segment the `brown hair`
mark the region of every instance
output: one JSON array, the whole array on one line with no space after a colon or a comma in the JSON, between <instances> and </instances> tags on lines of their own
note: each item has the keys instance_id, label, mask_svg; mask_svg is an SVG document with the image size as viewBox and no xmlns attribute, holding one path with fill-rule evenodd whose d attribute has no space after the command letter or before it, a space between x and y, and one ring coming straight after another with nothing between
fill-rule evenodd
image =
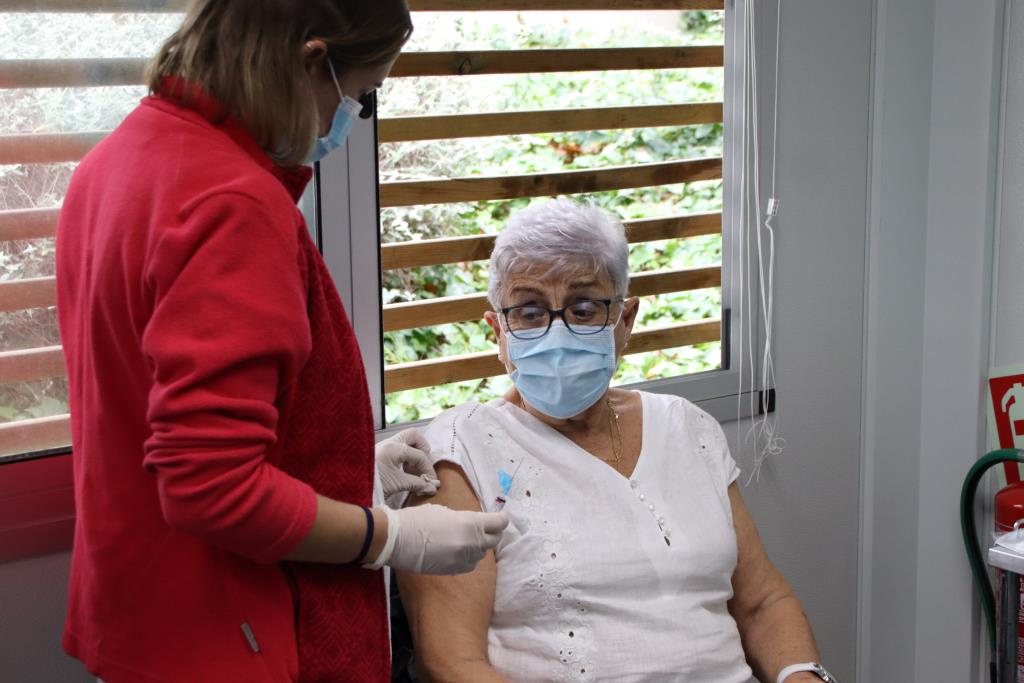
<instances>
[{"instance_id":1,"label":"brown hair","mask_svg":"<svg viewBox=\"0 0 1024 683\"><path fill-rule=\"evenodd\" d=\"M397 55L413 31L406 0L193 0L181 26L162 46L148 69L149 91L160 93L164 77L180 77L205 89L241 121L277 163L287 166L304 163L313 145L319 125L312 86L301 55L301 46L310 39L320 39L327 45L328 57L340 72L357 67L371 67L388 62Z\"/></svg>"}]
</instances>

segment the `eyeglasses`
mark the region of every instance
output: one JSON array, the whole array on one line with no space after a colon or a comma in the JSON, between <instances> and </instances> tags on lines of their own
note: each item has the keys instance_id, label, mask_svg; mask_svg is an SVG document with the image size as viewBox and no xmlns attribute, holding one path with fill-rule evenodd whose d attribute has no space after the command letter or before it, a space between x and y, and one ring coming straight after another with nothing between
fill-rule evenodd
<instances>
[{"instance_id":1,"label":"eyeglasses","mask_svg":"<svg viewBox=\"0 0 1024 683\"><path fill-rule=\"evenodd\" d=\"M537 339L547 334L555 318L560 317L571 333L582 336L599 333L607 326L611 318L611 308L613 303L621 303L624 299L620 297L615 299L582 300L560 309L551 309L534 305L517 306L502 308L501 312L507 329L513 337L523 340Z\"/></svg>"}]
</instances>

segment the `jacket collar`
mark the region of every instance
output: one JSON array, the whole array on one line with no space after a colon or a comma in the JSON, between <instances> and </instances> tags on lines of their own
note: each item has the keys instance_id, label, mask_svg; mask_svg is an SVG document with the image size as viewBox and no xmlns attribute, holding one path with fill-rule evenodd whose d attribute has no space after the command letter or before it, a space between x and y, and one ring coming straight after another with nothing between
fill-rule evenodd
<instances>
[{"instance_id":1,"label":"jacket collar","mask_svg":"<svg viewBox=\"0 0 1024 683\"><path fill-rule=\"evenodd\" d=\"M227 135L259 165L268 171L281 182L294 201L298 202L312 177L313 171L310 166L283 167L275 163L261 147L241 122L229 114L224 106L200 86L177 77L164 77L160 91L154 99L193 111Z\"/></svg>"}]
</instances>

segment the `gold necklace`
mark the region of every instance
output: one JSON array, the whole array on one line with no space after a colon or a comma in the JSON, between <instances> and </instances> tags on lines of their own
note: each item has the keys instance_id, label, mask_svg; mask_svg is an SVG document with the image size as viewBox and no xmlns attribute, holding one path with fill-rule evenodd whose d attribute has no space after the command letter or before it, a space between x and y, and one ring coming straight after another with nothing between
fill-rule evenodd
<instances>
[{"instance_id":1,"label":"gold necklace","mask_svg":"<svg viewBox=\"0 0 1024 683\"><path fill-rule=\"evenodd\" d=\"M613 458L603 458L600 456L594 456L608 464L621 473L621 460L623 448L623 442L619 422L619 417L610 400L606 395L605 403L608 410L609 420L609 435L613 452ZM521 409L525 412L527 412L523 398L517 393L518 402Z\"/></svg>"},{"instance_id":2,"label":"gold necklace","mask_svg":"<svg viewBox=\"0 0 1024 683\"><path fill-rule=\"evenodd\" d=\"M612 405L610 399L606 395L605 400L609 415L609 435L612 445L613 455L612 459L601 458L598 456L601 460L612 465L615 469L621 473L621 460L623 447L623 443L619 423L619 417Z\"/></svg>"}]
</instances>

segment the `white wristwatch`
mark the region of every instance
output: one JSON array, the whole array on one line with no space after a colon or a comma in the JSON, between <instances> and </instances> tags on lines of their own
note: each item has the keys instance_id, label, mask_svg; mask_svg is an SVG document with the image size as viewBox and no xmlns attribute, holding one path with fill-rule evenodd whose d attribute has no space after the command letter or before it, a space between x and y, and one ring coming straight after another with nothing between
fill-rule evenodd
<instances>
[{"instance_id":1,"label":"white wristwatch","mask_svg":"<svg viewBox=\"0 0 1024 683\"><path fill-rule=\"evenodd\" d=\"M776 683L783 683L787 677L795 673L802 672L809 672L813 673L819 678L827 683L838 683L838 679L828 671L820 664L814 662L803 663L790 665L784 668L777 676Z\"/></svg>"}]
</instances>

